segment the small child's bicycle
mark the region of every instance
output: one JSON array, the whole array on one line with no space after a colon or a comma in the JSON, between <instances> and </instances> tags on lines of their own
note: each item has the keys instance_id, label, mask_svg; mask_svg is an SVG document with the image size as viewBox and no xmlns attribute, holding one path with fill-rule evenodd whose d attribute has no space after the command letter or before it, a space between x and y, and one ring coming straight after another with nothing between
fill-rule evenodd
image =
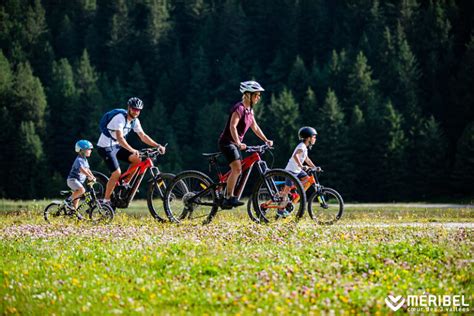
<instances>
[{"instance_id":1,"label":"small child's bicycle","mask_svg":"<svg viewBox=\"0 0 474 316\"><path fill-rule=\"evenodd\" d=\"M81 220L87 217L94 223L107 223L111 222L114 216L114 210L109 205L102 203L98 200L94 187L95 181L88 181L86 184L86 192L81 196L75 199L80 199L80 203L76 211L72 205L75 200L71 200L72 190L60 191L60 194L68 197L62 201L53 201L44 209L44 219L49 223L61 222L73 219Z\"/></svg>"},{"instance_id":2,"label":"small child's bicycle","mask_svg":"<svg viewBox=\"0 0 474 316\"><path fill-rule=\"evenodd\" d=\"M322 186L319 182L318 173L324 172L321 168L317 167L309 170L308 175L303 183L303 187L306 194L313 187L313 193L307 198L308 206L308 212L311 218L320 225L331 225L341 218L344 210L344 203L342 197L336 190ZM249 216L254 222L261 223L269 223L280 218L271 213L267 206L268 194L263 187L259 192L257 196L252 196L247 205L247 211ZM286 209L290 213L294 210L290 207L294 203L298 203L300 196L296 191L296 186L292 185L288 194L288 200L292 202L285 206L279 206ZM285 183L281 181L274 183L283 191ZM261 207L256 208L252 207L252 202Z\"/></svg>"}]
</instances>

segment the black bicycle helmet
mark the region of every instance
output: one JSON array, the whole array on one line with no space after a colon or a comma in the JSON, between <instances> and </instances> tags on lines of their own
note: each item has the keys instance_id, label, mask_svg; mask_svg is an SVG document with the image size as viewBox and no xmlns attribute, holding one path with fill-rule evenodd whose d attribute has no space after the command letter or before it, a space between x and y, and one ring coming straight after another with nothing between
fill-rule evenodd
<instances>
[{"instance_id":1,"label":"black bicycle helmet","mask_svg":"<svg viewBox=\"0 0 474 316\"><path fill-rule=\"evenodd\" d=\"M317 135L317 130L312 127L306 126L301 128L300 127L298 134L300 139L305 139L312 136Z\"/></svg>"},{"instance_id":2,"label":"black bicycle helmet","mask_svg":"<svg viewBox=\"0 0 474 316\"><path fill-rule=\"evenodd\" d=\"M140 99L136 97L131 97L127 102L127 106L137 109L142 110L143 108L143 101Z\"/></svg>"}]
</instances>

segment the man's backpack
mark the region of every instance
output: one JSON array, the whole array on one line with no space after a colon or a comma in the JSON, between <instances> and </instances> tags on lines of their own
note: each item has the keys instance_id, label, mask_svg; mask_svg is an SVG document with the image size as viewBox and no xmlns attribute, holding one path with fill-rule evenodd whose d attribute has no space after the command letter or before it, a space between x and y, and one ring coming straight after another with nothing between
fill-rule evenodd
<instances>
[{"instance_id":1,"label":"man's backpack","mask_svg":"<svg viewBox=\"0 0 474 316\"><path fill-rule=\"evenodd\" d=\"M114 109L110 111L105 113L101 119L99 125L100 131L106 136L116 141L116 139L110 134L110 130L106 127L110 122L116 115L121 114L125 117L125 121L127 118L127 110L123 109ZM133 130L135 123L135 119L133 119L131 123L131 127Z\"/></svg>"}]
</instances>

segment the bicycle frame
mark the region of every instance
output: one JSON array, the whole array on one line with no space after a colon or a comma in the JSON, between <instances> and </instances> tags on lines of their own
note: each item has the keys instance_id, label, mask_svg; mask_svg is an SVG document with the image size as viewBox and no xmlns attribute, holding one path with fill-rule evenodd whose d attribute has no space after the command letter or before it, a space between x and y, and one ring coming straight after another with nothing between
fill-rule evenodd
<instances>
[{"instance_id":1,"label":"bicycle frame","mask_svg":"<svg viewBox=\"0 0 474 316\"><path fill-rule=\"evenodd\" d=\"M130 189L127 189L124 199L125 204L124 208L128 207L129 204L133 199L144 177L147 170L149 169L153 180L160 174L158 167L154 166L152 159L148 157L144 160L136 165L132 166L124 173L120 176L116 184L116 187L121 186L126 182L125 179L131 175L131 179L127 182L130 186Z\"/></svg>"},{"instance_id":2,"label":"bicycle frame","mask_svg":"<svg viewBox=\"0 0 474 316\"><path fill-rule=\"evenodd\" d=\"M247 182L256 162L259 174L263 175L268 168L266 162L262 160L260 154L257 152L255 152L242 160L242 173L234 190L238 199L240 199ZM221 172L215 161L211 161L210 163L215 165L217 171L219 182L218 186L221 186L223 189L226 185L226 182L231 173L231 169L224 174Z\"/></svg>"},{"instance_id":3,"label":"bicycle frame","mask_svg":"<svg viewBox=\"0 0 474 316\"><path fill-rule=\"evenodd\" d=\"M266 161L262 160L259 152L254 152L250 155L242 160L242 173L236 186L237 197L240 199L246 184L255 164L257 164L258 171L261 176L265 173L268 168ZM211 183L207 188L202 184L203 190L189 199L189 202L194 202L201 197L207 195L212 190L216 191L218 199L222 200L224 196L224 190L226 187L226 182L232 170L230 170L223 174L217 164L217 158L212 156L209 160L210 168L214 167L216 169L218 177L218 182ZM198 205L213 206L216 205L211 202L199 202ZM266 182L267 189L270 189L270 184ZM275 190L276 186L273 182L273 187Z\"/></svg>"}]
</instances>

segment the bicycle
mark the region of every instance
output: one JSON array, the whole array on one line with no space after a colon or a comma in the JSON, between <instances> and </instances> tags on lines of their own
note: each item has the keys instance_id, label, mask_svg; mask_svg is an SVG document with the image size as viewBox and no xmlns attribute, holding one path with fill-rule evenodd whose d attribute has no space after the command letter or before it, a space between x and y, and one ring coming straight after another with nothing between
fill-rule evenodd
<instances>
[{"instance_id":1,"label":"bicycle","mask_svg":"<svg viewBox=\"0 0 474 316\"><path fill-rule=\"evenodd\" d=\"M324 172L320 167L308 169L308 176L303 183L304 192L308 192L312 188L313 192L308 199L308 212L311 219L322 225L329 225L333 224L341 218L344 210L344 203L341 195L334 189L322 186L319 181L318 174ZM252 204L255 201L249 200L247 204L247 212L251 220L258 223L264 222L267 223L271 221L272 217L267 216L258 212L252 213ZM295 186L293 184L288 194L288 198L298 203L299 197L295 190ZM264 189L258 193L257 201L265 201L267 193ZM285 182L277 182L276 184L281 191L285 185ZM258 202L261 206L266 202Z\"/></svg>"},{"instance_id":2,"label":"bicycle","mask_svg":"<svg viewBox=\"0 0 474 316\"><path fill-rule=\"evenodd\" d=\"M164 197L164 209L171 222L180 222L186 219L190 220L204 218L203 224L209 224L222 206L226 191L226 181L230 174L230 170L223 175L217 163L217 158L222 154L218 152L216 153L203 153L203 156L207 157L210 171L214 169L217 175L217 181L213 181L209 176L199 171L193 170L184 171L176 175L173 181L169 184ZM294 210L293 217L297 219L303 216L306 198L302 185L293 175L282 169L269 169L266 162L260 157L266 152L272 148L267 145L259 146L248 146L245 151L252 154L242 160L242 174L237 183L234 191L239 199L240 199L255 164L258 167L256 169L259 176L255 184L252 192L259 192L261 188L265 188L269 194L269 208L278 208L283 199L280 195L276 183L289 179L295 183L295 192L299 192L301 199L296 203L289 202Z\"/></svg>"},{"instance_id":3,"label":"bicycle","mask_svg":"<svg viewBox=\"0 0 474 316\"><path fill-rule=\"evenodd\" d=\"M60 194L64 196L68 196L64 201L53 201L45 208L43 216L48 223L59 222L65 219L77 218L78 220L82 220L87 215L92 222L97 223L103 222L104 223L108 223L112 221L114 217L114 210L108 205L100 202L93 185L97 182L91 181L86 182L86 192L81 196L71 201L72 190L60 191ZM76 211L72 206L72 203L79 199L80 203Z\"/></svg>"},{"instance_id":4,"label":"bicycle","mask_svg":"<svg viewBox=\"0 0 474 316\"><path fill-rule=\"evenodd\" d=\"M124 173L119 178L110 200L113 209L119 208L123 209L128 208L131 202L135 196L142 181L148 169L152 177L148 180L147 199L147 204L150 214L156 219L161 222L165 221L165 216L161 214L158 206L162 206L162 201L167 184L176 176L170 173L161 173L158 167L154 165L153 161L161 154L157 148L146 148L139 151L139 156L142 162L130 168ZM102 187L100 198L104 197L106 185L109 180L107 176L94 170L93 173ZM129 181L126 180L131 177Z\"/></svg>"}]
</instances>

